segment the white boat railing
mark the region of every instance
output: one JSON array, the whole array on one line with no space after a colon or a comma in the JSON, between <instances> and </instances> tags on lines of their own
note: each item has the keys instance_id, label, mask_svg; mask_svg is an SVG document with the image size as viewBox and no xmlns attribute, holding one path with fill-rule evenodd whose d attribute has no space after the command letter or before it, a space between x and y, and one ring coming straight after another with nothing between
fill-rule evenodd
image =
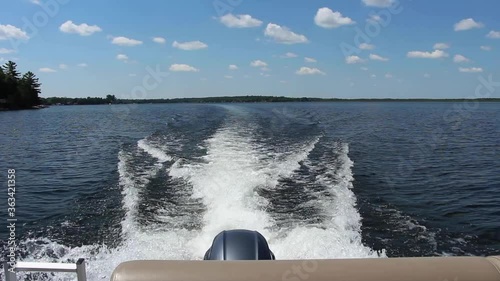
<instances>
[{"instance_id":1,"label":"white boat railing","mask_svg":"<svg viewBox=\"0 0 500 281\"><path fill-rule=\"evenodd\" d=\"M73 264L65 263L48 263L26 262L18 262L12 270L10 266L7 262L4 263L5 281L17 281L16 276L16 272L57 272L76 273L78 281L86 281L86 275L85 260L82 258Z\"/></svg>"}]
</instances>

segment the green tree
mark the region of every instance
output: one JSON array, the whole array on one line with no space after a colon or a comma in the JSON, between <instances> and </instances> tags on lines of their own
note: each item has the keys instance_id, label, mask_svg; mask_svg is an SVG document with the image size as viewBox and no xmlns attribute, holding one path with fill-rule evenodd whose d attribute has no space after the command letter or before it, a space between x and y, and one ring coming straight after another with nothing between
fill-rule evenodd
<instances>
[{"instance_id":1,"label":"green tree","mask_svg":"<svg viewBox=\"0 0 500 281\"><path fill-rule=\"evenodd\" d=\"M17 65L14 61L9 61L2 67L5 75L5 84L7 96L7 103L10 108L17 108L21 101L21 97L18 95L17 90L20 74L17 70Z\"/></svg>"},{"instance_id":2,"label":"green tree","mask_svg":"<svg viewBox=\"0 0 500 281\"><path fill-rule=\"evenodd\" d=\"M25 73L20 81L19 86L19 92L23 108L24 107L31 107L40 104L39 94L41 93L39 80L32 71L28 71L30 72Z\"/></svg>"},{"instance_id":3,"label":"green tree","mask_svg":"<svg viewBox=\"0 0 500 281\"><path fill-rule=\"evenodd\" d=\"M17 65L14 61L9 61L0 67L0 107L4 107L12 109L16 109L31 108L36 105L40 104L39 94L41 93L39 80L33 72L28 72L21 76L21 74L17 69Z\"/></svg>"},{"instance_id":4,"label":"green tree","mask_svg":"<svg viewBox=\"0 0 500 281\"><path fill-rule=\"evenodd\" d=\"M2 67L0 67L0 99L2 100L6 100L8 95L7 91L6 82L6 77L5 75ZM0 104L0 108L2 105L4 104Z\"/></svg>"},{"instance_id":5,"label":"green tree","mask_svg":"<svg viewBox=\"0 0 500 281\"><path fill-rule=\"evenodd\" d=\"M106 102L109 103L115 103L117 99L116 99L115 95L109 95L109 93L106 97Z\"/></svg>"}]
</instances>

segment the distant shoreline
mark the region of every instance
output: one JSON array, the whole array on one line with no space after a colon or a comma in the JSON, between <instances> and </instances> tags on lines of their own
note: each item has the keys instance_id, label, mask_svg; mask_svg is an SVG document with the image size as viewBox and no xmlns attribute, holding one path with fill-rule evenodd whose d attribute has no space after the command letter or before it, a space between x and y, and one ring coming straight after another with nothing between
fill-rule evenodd
<instances>
[{"instance_id":1,"label":"distant shoreline","mask_svg":"<svg viewBox=\"0 0 500 281\"><path fill-rule=\"evenodd\" d=\"M46 108L52 106L88 105L146 104L200 104L229 103L278 103L301 102L389 102L420 102L424 103L433 102L500 102L500 98L465 99L452 98L454 99L437 99L415 98L410 99L388 98L368 98L352 99L330 98L309 98L305 97L299 98L268 96L225 96L221 97L187 98L161 99L146 99L138 100L130 99L114 99L93 97L83 98L67 98L63 97L41 98L41 105L28 108L4 108L0 107L0 111L34 110Z\"/></svg>"},{"instance_id":2,"label":"distant shoreline","mask_svg":"<svg viewBox=\"0 0 500 281\"><path fill-rule=\"evenodd\" d=\"M159 99L113 99L110 103L110 99L100 98L61 98L57 97L49 98L42 98L42 104L47 106L56 105L88 105L111 104L154 104L177 103L266 103L289 102L461 102L465 101L486 102L500 102L500 98L470 99L459 99L455 98L451 99L436 99L414 98L409 99L391 98L366 98L352 99L330 98L313 98L305 97L297 98L273 96L223 96L219 97L187 98Z\"/></svg>"}]
</instances>

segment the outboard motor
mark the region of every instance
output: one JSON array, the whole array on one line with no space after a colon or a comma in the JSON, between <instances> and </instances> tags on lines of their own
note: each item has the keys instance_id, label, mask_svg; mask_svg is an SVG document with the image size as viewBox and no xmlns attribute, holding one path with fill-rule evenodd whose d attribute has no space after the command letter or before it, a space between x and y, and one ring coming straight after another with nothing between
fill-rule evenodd
<instances>
[{"instance_id":1,"label":"outboard motor","mask_svg":"<svg viewBox=\"0 0 500 281\"><path fill-rule=\"evenodd\" d=\"M275 257L273 253L269 248L267 241L259 232L246 230L231 230L229 231L223 231L214 238L212 245L205 254L204 260L275 260Z\"/></svg>"}]
</instances>

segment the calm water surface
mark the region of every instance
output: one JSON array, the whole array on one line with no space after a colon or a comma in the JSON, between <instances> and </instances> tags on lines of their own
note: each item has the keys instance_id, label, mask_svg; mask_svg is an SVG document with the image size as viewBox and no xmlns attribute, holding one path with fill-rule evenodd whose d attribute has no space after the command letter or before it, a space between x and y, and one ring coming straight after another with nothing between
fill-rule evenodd
<instances>
[{"instance_id":1,"label":"calm water surface","mask_svg":"<svg viewBox=\"0 0 500 281\"><path fill-rule=\"evenodd\" d=\"M24 260L73 261L81 256L89 260L89 280L107 279L114 266L123 261L135 259L201 259L214 236L223 229L246 228L258 230L266 236L278 259L398 256L492 255L500 252L500 103L482 103L466 115L457 116L449 113L455 103L345 103L228 104L224 105L182 104L54 107L37 111L0 112L0 166L2 185L6 187L8 169L16 169L17 231L20 254ZM0 219L0 250L6 246L6 219ZM0 201L6 202L7 193L4 187ZM0 218L8 217L4 206L0 211ZM50 280L63 277L45 276Z\"/></svg>"}]
</instances>

